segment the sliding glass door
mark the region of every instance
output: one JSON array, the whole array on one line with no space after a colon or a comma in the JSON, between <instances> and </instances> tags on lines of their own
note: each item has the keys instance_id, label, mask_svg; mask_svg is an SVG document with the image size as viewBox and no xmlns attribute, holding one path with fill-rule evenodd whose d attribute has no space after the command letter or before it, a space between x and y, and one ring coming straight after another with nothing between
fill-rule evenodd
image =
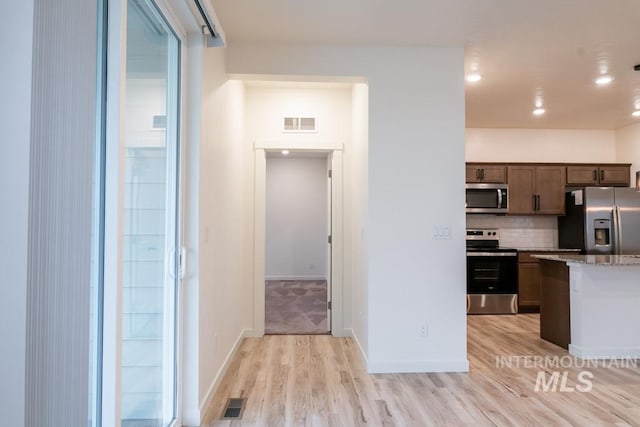
<instances>
[{"instance_id":1,"label":"sliding glass door","mask_svg":"<svg viewBox=\"0 0 640 427\"><path fill-rule=\"evenodd\" d=\"M176 417L176 362L178 263L178 200L180 41L154 3L149 0L128 0L126 28L126 76L124 106L122 210L122 300L120 413L123 426L166 426Z\"/></svg>"}]
</instances>

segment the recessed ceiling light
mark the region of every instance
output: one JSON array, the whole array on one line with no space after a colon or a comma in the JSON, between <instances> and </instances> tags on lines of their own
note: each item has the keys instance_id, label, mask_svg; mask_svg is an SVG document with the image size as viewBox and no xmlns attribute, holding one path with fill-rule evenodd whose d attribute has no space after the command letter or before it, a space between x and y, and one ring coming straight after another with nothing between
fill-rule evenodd
<instances>
[{"instance_id":1,"label":"recessed ceiling light","mask_svg":"<svg viewBox=\"0 0 640 427\"><path fill-rule=\"evenodd\" d=\"M285 156L289 155L289 150L283 150L282 149L281 154Z\"/></svg>"},{"instance_id":2,"label":"recessed ceiling light","mask_svg":"<svg viewBox=\"0 0 640 427\"><path fill-rule=\"evenodd\" d=\"M607 85L611 83L614 79L612 76L608 75L604 75L599 77L595 80L595 83L598 85Z\"/></svg>"},{"instance_id":3,"label":"recessed ceiling light","mask_svg":"<svg viewBox=\"0 0 640 427\"><path fill-rule=\"evenodd\" d=\"M534 115L539 116L545 114L545 109L543 108L536 108L533 112Z\"/></svg>"},{"instance_id":4,"label":"recessed ceiling light","mask_svg":"<svg viewBox=\"0 0 640 427\"><path fill-rule=\"evenodd\" d=\"M636 117L640 117L640 110L635 110L632 114L632 116Z\"/></svg>"},{"instance_id":5,"label":"recessed ceiling light","mask_svg":"<svg viewBox=\"0 0 640 427\"><path fill-rule=\"evenodd\" d=\"M472 83L480 81L482 78L482 77L479 73L475 72L469 74L465 77L466 81Z\"/></svg>"}]
</instances>

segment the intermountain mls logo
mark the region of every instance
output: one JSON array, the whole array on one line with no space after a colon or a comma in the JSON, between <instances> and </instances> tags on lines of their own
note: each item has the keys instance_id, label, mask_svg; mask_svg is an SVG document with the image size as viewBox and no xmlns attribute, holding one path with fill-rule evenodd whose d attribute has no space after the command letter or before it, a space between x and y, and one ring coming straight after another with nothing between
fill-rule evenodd
<instances>
[{"instance_id":1,"label":"intermountain mls logo","mask_svg":"<svg viewBox=\"0 0 640 427\"><path fill-rule=\"evenodd\" d=\"M594 373L588 369L597 368L638 368L638 359L632 358L624 358L582 359L570 356L525 356L511 355L507 356L496 356L496 368L513 368L538 369L534 392L590 392L593 388Z\"/></svg>"},{"instance_id":2,"label":"intermountain mls logo","mask_svg":"<svg viewBox=\"0 0 640 427\"><path fill-rule=\"evenodd\" d=\"M591 380L595 377L591 371L580 371L577 375L577 379L580 384L573 386L568 385L569 375L569 371L566 370L561 373L560 371L554 371L549 373L548 379L546 370L539 370L537 376L534 391L537 392L590 392L594 388Z\"/></svg>"}]
</instances>

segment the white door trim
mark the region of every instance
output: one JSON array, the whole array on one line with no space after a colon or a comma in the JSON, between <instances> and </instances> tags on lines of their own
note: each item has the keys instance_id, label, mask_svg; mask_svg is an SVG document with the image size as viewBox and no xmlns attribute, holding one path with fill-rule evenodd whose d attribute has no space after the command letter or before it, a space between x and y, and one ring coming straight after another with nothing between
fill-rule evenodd
<instances>
[{"instance_id":1,"label":"white door trim","mask_svg":"<svg viewBox=\"0 0 640 427\"><path fill-rule=\"evenodd\" d=\"M339 141L331 141L320 143L314 143L312 147L295 142L291 143L274 141L268 142L263 142L254 143L254 243L253 330L248 336L260 337L264 335L265 327L265 245L266 159L266 150L279 150L286 149L300 151L326 152L331 155L332 177L332 230L331 287L332 304L331 319L331 335L339 337L348 336L343 327L343 194L343 161L342 156L343 144Z\"/></svg>"}]
</instances>

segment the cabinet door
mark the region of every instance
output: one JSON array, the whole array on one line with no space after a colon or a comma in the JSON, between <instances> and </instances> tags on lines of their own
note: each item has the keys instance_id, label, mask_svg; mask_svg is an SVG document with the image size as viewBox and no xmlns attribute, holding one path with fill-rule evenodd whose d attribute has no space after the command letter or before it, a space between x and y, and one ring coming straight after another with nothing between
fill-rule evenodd
<instances>
[{"instance_id":1,"label":"cabinet door","mask_svg":"<svg viewBox=\"0 0 640 427\"><path fill-rule=\"evenodd\" d=\"M506 169L505 165L482 165L481 170L482 182L491 183L506 183Z\"/></svg>"},{"instance_id":2,"label":"cabinet door","mask_svg":"<svg viewBox=\"0 0 640 427\"><path fill-rule=\"evenodd\" d=\"M534 198L535 192L535 180L536 170L535 166L509 166L507 171L509 187L508 193L509 201L508 214L534 214L535 202Z\"/></svg>"},{"instance_id":3,"label":"cabinet door","mask_svg":"<svg viewBox=\"0 0 640 427\"><path fill-rule=\"evenodd\" d=\"M506 183L506 165L483 164L479 163L475 164L470 163L466 165L466 183Z\"/></svg>"},{"instance_id":4,"label":"cabinet door","mask_svg":"<svg viewBox=\"0 0 640 427\"><path fill-rule=\"evenodd\" d=\"M605 186L619 186L628 187L630 184L630 169L625 166L604 166L604 165L599 168L599 181L600 185Z\"/></svg>"},{"instance_id":5,"label":"cabinet door","mask_svg":"<svg viewBox=\"0 0 640 427\"><path fill-rule=\"evenodd\" d=\"M532 263L519 263L519 272L518 283L519 287L518 296L520 311L531 311L539 308L540 300L539 267L537 262Z\"/></svg>"},{"instance_id":6,"label":"cabinet door","mask_svg":"<svg viewBox=\"0 0 640 427\"><path fill-rule=\"evenodd\" d=\"M466 183L477 183L481 182L481 170L479 166L480 165L467 164L466 167Z\"/></svg>"},{"instance_id":7,"label":"cabinet door","mask_svg":"<svg viewBox=\"0 0 640 427\"><path fill-rule=\"evenodd\" d=\"M599 172L597 167L593 166L567 166L566 173L566 181L567 185L576 185L595 186L599 184Z\"/></svg>"},{"instance_id":8,"label":"cabinet door","mask_svg":"<svg viewBox=\"0 0 640 427\"><path fill-rule=\"evenodd\" d=\"M562 166L538 166L536 169L536 178L535 189L538 199L537 214L544 214L563 215L565 212L565 194L566 168Z\"/></svg>"}]
</instances>

